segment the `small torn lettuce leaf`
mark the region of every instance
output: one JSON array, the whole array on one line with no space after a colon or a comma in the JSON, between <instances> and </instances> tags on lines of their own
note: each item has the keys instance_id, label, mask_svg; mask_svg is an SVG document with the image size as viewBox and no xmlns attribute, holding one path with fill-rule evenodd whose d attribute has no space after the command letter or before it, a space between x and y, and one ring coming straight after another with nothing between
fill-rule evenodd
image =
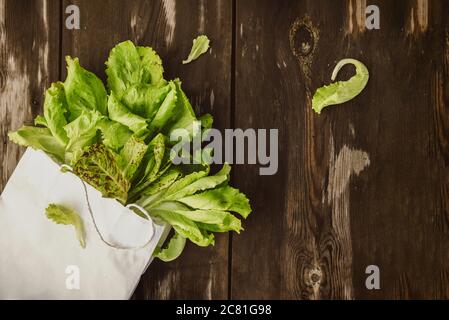
<instances>
[{"instance_id":1,"label":"small torn lettuce leaf","mask_svg":"<svg viewBox=\"0 0 449 320\"><path fill-rule=\"evenodd\" d=\"M199 56L205 53L206 53L209 48L210 41L207 36L203 35L199 35L196 39L193 40L193 45L191 49L190 53L187 59L182 61L183 64L187 64L199 58Z\"/></svg>"},{"instance_id":2,"label":"small torn lettuce leaf","mask_svg":"<svg viewBox=\"0 0 449 320\"><path fill-rule=\"evenodd\" d=\"M77 238L82 248L86 247L84 226L81 218L78 213L71 209L67 207L61 205L55 204L50 204L45 210L47 218L56 223L57 224L68 225L72 225L75 229Z\"/></svg>"},{"instance_id":3,"label":"small torn lettuce leaf","mask_svg":"<svg viewBox=\"0 0 449 320\"><path fill-rule=\"evenodd\" d=\"M312 101L312 108L316 113L320 114L323 108L332 105L341 104L350 100L360 94L367 84L369 79L369 71L363 63L354 59L343 59L335 67L332 74L331 80L335 81L338 73L343 66L347 64L353 64L356 68L356 74L347 81L339 81L323 87L319 88L314 95Z\"/></svg>"},{"instance_id":4,"label":"small torn lettuce leaf","mask_svg":"<svg viewBox=\"0 0 449 320\"><path fill-rule=\"evenodd\" d=\"M179 233L175 232L175 233L170 240L165 248L160 247L158 246L155 250L153 254L153 256L165 262L169 262L174 260L180 256L180 255L183 251L186 243L186 238L180 235Z\"/></svg>"}]
</instances>

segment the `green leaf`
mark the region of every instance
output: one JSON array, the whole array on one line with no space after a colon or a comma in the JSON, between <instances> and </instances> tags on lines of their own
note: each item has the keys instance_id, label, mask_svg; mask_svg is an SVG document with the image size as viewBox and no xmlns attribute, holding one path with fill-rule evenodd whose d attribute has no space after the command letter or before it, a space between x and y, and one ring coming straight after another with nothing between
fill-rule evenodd
<instances>
[{"instance_id":1,"label":"green leaf","mask_svg":"<svg viewBox=\"0 0 449 320\"><path fill-rule=\"evenodd\" d=\"M60 142L53 136L48 128L24 126L15 132L10 132L8 135L9 139L13 142L20 145L30 147L37 150L41 150L51 155L60 163L64 163L65 146Z\"/></svg>"},{"instance_id":2,"label":"green leaf","mask_svg":"<svg viewBox=\"0 0 449 320\"><path fill-rule=\"evenodd\" d=\"M116 94L120 100L124 93L131 87L136 85L147 84L159 85L164 83L162 61L152 48L146 47L137 47L130 41L125 41L115 46L111 51L108 59L106 73L108 77L108 86L110 90Z\"/></svg>"},{"instance_id":3,"label":"green leaf","mask_svg":"<svg viewBox=\"0 0 449 320\"><path fill-rule=\"evenodd\" d=\"M196 224L192 221L185 217L177 213L166 210L154 210L152 214L168 223L173 226L177 233L186 238L187 238L199 246L204 247L211 245L214 245L215 241L214 239L214 235L200 230Z\"/></svg>"},{"instance_id":4,"label":"green leaf","mask_svg":"<svg viewBox=\"0 0 449 320\"><path fill-rule=\"evenodd\" d=\"M181 62L184 64L186 64L198 59L199 56L205 53L206 53L209 48L209 45L210 41L207 36L203 35L199 35L196 39L193 40L193 45L191 49L190 53L187 59Z\"/></svg>"},{"instance_id":5,"label":"green leaf","mask_svg":"<svg viewBox=\"0 0 449 320\"><path fill-rule=\"evenodd\" d=\"M180 235L179 233L175 232L175 233L170 240L165 248L162 248L158 246L155 250L153 254L153 256L165 262L169 262L174 260L179 257L182 252L184 249L186 242L186 238Z\"/></svg>"},{"instance_id":6,"label":"green leaf","mask_svg":"<svg viewBox=\"0 0 449 320\"><path fill-rule=\"evenodd\" d=\"M149 121L153 119L172 87L168 85L161 86L157 85L140 84L132 86L125 91L121 101L131 112L144 118Z\"/></svg>"},{"instance_id":7,"label":"green leaf","mask_svg":"<svg viewBox=\"0 0 449 320\"><path fill-rule=\"evenodd\" d=\"M86 247L84 227L83 222L81 218L78 213L71 209L61 205L54 204L50 204L46 209L46 214L47 218L51 220L57 224L68 225L73 225L75 229L77 238L82 248Z\"/></svg>"},{"instance_id":8,"label":"green leaf","mask_svg":"<svg viewBox=\"0 0 449 320\"><path fill-rule=\"evenodd\" d=\"M141 61L140 65L141 69L140 74L140 83L158 85L165 83L163 76L164 71L161 58L159 56L152 48L148 47L137 46L137 51L139 55Z\"/></svg>"},{"instance_id":9,"label":"green leaf","mask_svg":"<svg viewBox=\"0 0 449 320\"><path fill-rule=\"evenodd\" d=\"M48 125L44 116L40 115L36 116L36 117L34 121L35 126L49 127L48 126Z\"/></svg>"},{"instance_id":10,"label":"green leaf","mask_svg":"<svg viewBox=\"0 0 449 320\"><path fill-rule=\"evenodd\" d=\"M67 55L66 59L67 63L67 77L64 83L64 86L68 108L70 114L69 118L71 122L81 115L82 111L86 111L95 110L99 112L103 115L106 115L107 111L107 96L106 91L102 82L96 75L86 70L80 66L78 58L73 59Z\"/></svg>"},{"instance_id":11,"label":"green leaf","mask_svg":"<svg viewBox=\"0 0 449 320\"><path fill-rule=\"evenodd\" d=\"M201 223L205 224L216 225L220 226L222 230L226 228L229 230L227 231L233 230L239 233L242 229L240 220L228 212L221 210L217 210L213 209L209 210L200 210L192 209L178 202L166 201L151 210L153 212L157 214L162 211L166 211L173 212L187 218L192 221Z\"/></svg>"},{"instance_id":12,"label":"green leaf","mask_svg":"<svg viewBox=\"0 0 449 320\"><path fill-rule=\"evenodd\" d=\"M177 115L176 104L178 98L175 84L171 81L168 85L170 86L170 90L166 96L160 107L152 120L149 126L149 131L151 136L160 132L166 134L168 130L166 129L173 120Z\"/></svg>"},{"instance_id":13,"label":"green leaf","mask_svg":"<svg viewBox=\"0 0 449 320\"><path fill-rule=\"evenodd\" d=\"M356 68L356 74L348 80L336 82L318 89L314 95L312 101L312 108L316 113L320 114L323 108L332 105L341 104L350 100L360 94L367 84L369 79L369 72L365 65L360 61L353 59L342 59L336 66L332 74L331 80L334 81L336 78L338 73L343 66L347 64L353 64Z\"/></svg>"},{"instance_id":14,"label":"green leaf","mask_svg":"<svg viewBox=\"0 0 449 320\"><path fill-rule=\"evenodd\" d=\"M117 122L109 120L105 118L99 121L98 126L101 132L102 136L102 140L105 146L111 149L115 152L117 152L124 147L125 143L131 138L132 132L125 126Z\"/></svg>"},{"instance_id":15,"label":"green leaf","mask_svg":"<svg viewBox=\"0 0 449 320\"><path fill-rule=\"evenodd\" d=\"M105 118L97 111L89 111L83 110L80 116L75 120L71 122L64 127L66 133L69 141L66 147L66 153L65 158L67 163L74 164L82 154L87 147L96 143L98 139L97 132L100 121Z\"/></svg>"},{"instance_id":16,"label":"green leaf","mask_svg":"<svg viewBox=\"0 0 449 320\"><path fill-rule=\"evenodd\" d=\"M181 172L176 168L175 169L171 169L164 173L164 174L160 176L160 178L154 181L147 187L143 189L140 193L142 196L146 196L155 194L160 191L167 188L171 185L181 176Z\"/></svg>"},{"instance_id":17,"label":"green leaf","mask_svg":"<svg viewBox=\"0 0 449 320\"><path fill-rule=\"evenodd\" d=\"M251 212L251 207L247 198L244 194L239 192L239 190L228 186L223 186L218 188L206 191L193 195L177 199L177 201L181 202L192 208L207 210L224 210L238 213L246 219Z\"/></svg>"},{"instance_id":18,"label":"green leaf","mask_svg":"<svg viewBox=\"0 0 449 320\"><path fill-rule=\"evenodd\" d=\"M112 92L108 100L108 110L110 119L120 123L127 127L138 136L141 137L145 136L148 132L148 125L145 119L133 113L124 106L118 99L113 92Z\"/></svg>"},{"instance_id":19,"label":"green leaf","mask_svg":"<svg viewBox=\"0 0 449 320\"><path fill-rule=\"evenodd\" d=\"M83 180L88 183L101 192L104 197L113 198L117 199L123 204L127 203L128 191L130 187L130 183L120 169L116 156L114 153L101 144L97 144L90 147L82 156L75 165L72 171Z\"/></svg>"},{"instance_id":20,"label":"green leaf","mask_svg":"<svg viewBox=\"0 0 449 320\"><path fill-rule=\"evenodd\" d=\"M133 136L127 142L124 147L121 151L120 156L124 175L127 180L131 181L134 176L144 157L148 149L148 145L139 139Z\"/></svg>"},{"instance_id":21,"label":"green leaf","mask_svg":"<svg viewBox=\"0 0 449 320\"><path fill-rule=\"evenodd\" d=\"M47 90L45 94L44 111L45 123L52 133L55 138L59 140L62 144L66 145L69 140L63 126L67 125L67 121L65 115L68 112L66 99L64 89L64 85L60 82L56 82Z\"/></svg>"},{"instance_id":22,"label":"green leaf","mask_svg":"<svg viewBox=\"0 0 449 320\"><path fill-rule=\"evenodd\" d=\"M161 134L159 134L151 141L148 147L148 151L144 158L143 157L142 165L140 169L140 174L136 180L137 181L130 192L133 195L137 195L149 186L156 178L162 166L164 158L165 152L165 145L164 136Z\"/></svg>"},{"instance_id":23,"label":"green leaf","mask_svg":"<svg viewBox=\"0 0 449 320\"><path fill-rule=\"evenodd\" d=\"M111 51L107 62L106 63L107 67L106 71L107 77L107 81L110 91L115 93L120 98L129 86L133 84L138 84L140 81L140 57L134 44L130 41L125 41L115 46Z\"/></svg>"}]
</instances>

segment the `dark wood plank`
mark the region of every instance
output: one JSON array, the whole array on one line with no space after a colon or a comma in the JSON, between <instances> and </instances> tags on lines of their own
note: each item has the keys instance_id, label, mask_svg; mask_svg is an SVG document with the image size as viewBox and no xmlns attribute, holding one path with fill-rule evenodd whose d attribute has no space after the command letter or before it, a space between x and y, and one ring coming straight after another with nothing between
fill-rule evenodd
<instances>
[{"instance_id":1,"label":"dark wood plank","mask_svg":"<svg viewBox=\"0 0 449 320\"><path fill-rule=\"evenodd\" d=\"M230 114L231 8L229 1L213 2L202 0L176 1L172 0L158 1L84 1L64 1L64 5L75 4L79 6L81 14L81 30L63 30L63 53L79 57L82 65L93 71L104 79L104 65L110 49L119 42L130 39L141 45L152 46L161 56L164 62L166 78L179 77L183 82L183 87L198 113L210 112L215 116L215 127L222 128L229 126ZM169 263L154 262L144 276L134 295L135 299L211 299L225 299L228 293L228 235L218 236L215 247L205 249L189 244L179 260ZM212 51L198 61L185 66L180 63L188 55L194 38L203 33L208 35L212 43Z\"/></svg>"},{"instance_id":2,"label":"dark wood plank","mask_svg":"<svg viewBox=\"0 0 449 320\"><path fill-rule=\"evenodd\" d=\"M39 113L42 107L44 90L50 83L58 78L59 66L59 2L44 0L21 1L11 0L0 0L0 191L3 189L24 149L10 142L7 135L9 131L18 129L24 122L31 123L35 115Z\"/></svg>"},{"instance_id":3,"label":"dark wood plank","mask_svg":"<svg viewBox=\"0 0 449 320\"><path fill-rule=\"evenodd\" d=\"M246 232L232 240L232 298L340 299L369 298L448 298L448 180L449 146L447 77L448 73L448 37L447 18L449 10L446 1L369 1L381 8L381 30L365 30L363 14L366 1L237 1L236 32L236 127L279 128L279 171L276 176L260 177L255 166L236 168L235 180L241 189L248 193L254 206L253 216L246 222ZM371 76L368 86L360 96L342 106L331 107L318 116L311 109L311 98L316 88L329 82L331 72L337 61L348 56L359 59L368 66ZM365 286L365 268L372 264L380 267L381 290L367 290ZM345 68L339 78L344 79L350 76L352 68Z\"/></svg>"}]
</instances>

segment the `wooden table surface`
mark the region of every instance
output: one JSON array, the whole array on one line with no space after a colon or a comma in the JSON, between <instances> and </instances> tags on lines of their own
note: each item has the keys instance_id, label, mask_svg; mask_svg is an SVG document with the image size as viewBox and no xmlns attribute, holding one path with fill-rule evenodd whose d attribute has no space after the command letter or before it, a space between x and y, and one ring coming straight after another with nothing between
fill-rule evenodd
<instances>
[{"instance_id":1,"label":"wooden table surface","mask_svg":"<svg viewBox=\"0 0 449 320\"><path fill-rule=\"evenodd\" d=\"M262 0L156 0L152 1L84 0L0 0L0 191L5 184L24 150L8 141L7 132L31 121L42 110L43 92L53 81L65 78L64 55L79 56L82 65L104 78L104 65L110 49L117 43L127 39L155 48L163 59L167 78L179 77L197 112L214 114L216 128L279 128L279 172L272 176L260 176L256 165L234 165L232 182L250 197L254 210L241 235L219 235L215 247L204 249L190 244L179 259L171 263L154 262L143 277L134 295L135 299L228 299L296 299L449 298L449 3L443 0L346 0L298 0L284 1ZM330 74L337 61L347 57L359 59L367 65L371 76L368 86L359 97L341 106L328 108L319 117L311 109L311 97L316 88L330 81ZM211 52L190 65L181 64L197 34L207 34L213 43ZM78 4L81 14L81 30L65 29L66 6ZM380 30L368 30L365 26L365 7L373 3L380 8ZM368 265L377 265L380 271L380 290L368 290L365 285ZM341 78L350 76L351 68L345 69Z\"/></svg>"}]
</instances>

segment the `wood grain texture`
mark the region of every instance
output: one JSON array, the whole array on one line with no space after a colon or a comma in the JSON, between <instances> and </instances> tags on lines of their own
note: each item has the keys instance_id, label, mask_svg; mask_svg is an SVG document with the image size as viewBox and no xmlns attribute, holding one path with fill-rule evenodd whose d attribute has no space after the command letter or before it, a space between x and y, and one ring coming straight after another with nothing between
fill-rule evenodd
<instances>
[{"instance_id":1,"label":"wood grain texture","mask_svg":"<svg viewBox=\"0 0 449 320\"><path fill-rule=\"evenodd\" d=\"M10 0L0 0L0 166L0 191L3 189L18 160L23 152L22 148L10 142L7 135L9 131L18 129L24 122L31 123L36 115L41 111L44 90L50 83L58 79L59 53L59 5L57 1L41 0L20 1Z\"/></svg>"},{"instance_id":2,"label":"wood grain texture","mask_svg":"<svg viewBox=\"0 0 449 320\"><path fill-rule=\"evenodd\" d=\"M369 1L379 6L381 13L381 29L370 31L364 27L364 1L285 1L274 6L272 1L237 1L236 92L236 114L251 115L237 118L236 127L280 128L280 159L278 176L258 178L256 168L237 168L236 181L249 195L255 207L254 217L248 220L245 233L233 239L232 298L343 299L392 298L447 298L448 243L447 224L448 193L447 154L448 150L447 71L447 3L442 1ZM327 109L319 116L312 112L310 102L315 89L330 81L330 75L335 63L346 56L362 60L369 68L371 75L369 84L360 96L344 105ZM370 290L365 287L366 267L372 264L379 266L381 274L381 290ZM338 78L347 79L353 71L346 67Z\"/></svg>"},{"instance_id":3,"label":"wood grain texture","mask_svg":"<svg viewBox=\"0 0 449 320\"><path fill-rule=\"evenodd\" d=\"M140 45L152 46L160 55L164 63L166 79L178 77L183 81L183 86L197 114L211 113L216 119L215 124L217 128L229 127L230 116L231 40L231 6L229 1L176 1L172 0L156 1L89 1L64 1L64 8L70 4L78 4L81 14L81 30L64 30L62 41L62 54L79 57L81 64L105 79L104 64L112 47L119 42L129 39ZM227 299L228 269L228 235L219 235L215 247L203 249L189 243L181 258L171 263L154 262L143 277L133 297L139 299ZM207 34L213 44L213 49L206 55L201 58L201 63L181 64L182 60L186 58L192 45L192 40L200 34Z\"/></svg>"},{"instance_id":4,"label":"wood grain texture","mask_svg":"<svg viewBox=\"0 0 449 320\"><path fill-rule=\"evenodd\" d=\"M254 211L244 224L245 230L241 235L219 235L215 247L205 249L189 244L180 259L170 263L155 261L144 275L133 297L137 299L369 299L449 298L449 2L442 0L342 0L328 1L294 0L277 1L267 0L165 0L99 1L77 0L0 0L0 191L4 186L23 150L8 141L7 132L31 121L41 110L44 89L52 82L65 77L64 55L79 56L81 64L105 80L104 65L110 50L118 42L129 39L156 49L163 59L167 78L179 77L197 113L213 113L216 128L279 128L279 172L273 176L260 176L258 165L237 165L233 166L233 184L250 197ZM328 83L333 68L339 60L348 57L359 59L367 65L371 76L367 88L355 99L341 106L329 107L318 116L311 109L311 99L316 88ZM212 41L212 51L191 64L182 66L181 61L188 55L193 37L206 33ZM70 3L78 5L81 12L81 30L64 29L65 9ZM365 8L372 3L380 8L381 30L368 30L365 26ZM377 265L380 269L380 290L366 290L367 265ZM354 69L345 66L338 79L348 79Z\"/></svg>"}]
</instances>

